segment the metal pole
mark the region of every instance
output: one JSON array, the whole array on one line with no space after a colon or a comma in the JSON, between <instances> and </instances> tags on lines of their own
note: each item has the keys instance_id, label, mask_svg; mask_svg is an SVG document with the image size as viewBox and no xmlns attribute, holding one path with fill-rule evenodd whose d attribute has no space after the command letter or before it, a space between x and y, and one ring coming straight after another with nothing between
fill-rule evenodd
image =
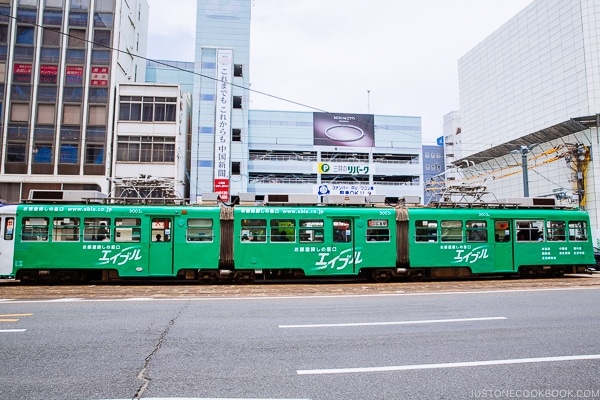
<instances>
[{"instance_id":1,"label":"metal pole","mask_svg":"<svg viewBox=\"0 0 600 400\"><path fill-rule=\"evenodd\" d=\"M527 158L528 158L527 154L529 150L527 146L521 146L522 161L523 177L523 185L524 197L529 197L528 178Z\"/></svg>"}]
</instances>

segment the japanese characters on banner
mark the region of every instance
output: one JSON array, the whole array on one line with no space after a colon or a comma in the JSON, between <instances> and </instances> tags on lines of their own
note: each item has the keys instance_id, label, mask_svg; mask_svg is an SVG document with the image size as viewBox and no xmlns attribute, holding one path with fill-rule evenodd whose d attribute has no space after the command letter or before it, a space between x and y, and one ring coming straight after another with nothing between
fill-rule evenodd
<instances>
[{"instance_id":1,"label":"japanese characters on banner","mask_svg":"<svg viewBox=\"0 0 600 400\"><path fill-rule=\"evenodd\" d=\"M218 49L217 54L217 62L215 130L215 151L214 174L214 192L219 195L222 201L228 202L230 193L230 162L231 128L232 86L231 86L233 71L233 50Z\"/></svg>"},{"instance_id":2,"label":"japanese characters on banner","mask_svg":"<svg viewBox=\"0 0 600 400\"><path fill-rule=\"evenodd\" d=\"M40 83L43 83L56 84L58 80L58 66L56 65L41 65L40 68Z\"/></svg>"},{"instance_id":3,"label":"japanese characters on banner","mask_svg":"<svg viewBox=\"0 0 600 400\"><path fill-rule=\"evenodd\" d=\"M14 72L13 81L17 83L30 83L32 75L32 64L14 64Z\"/></svg>"},{"instance_id":4,"label":"japanese characters on banner","mask_svg":"<svg viewBox=\"0 0 600 400\"><path fill-rule=\"evenodd\" d=\"M75 85L79 86L83 84L83 78L84 68L81 66L66 66L66 76L65 85Z\"/></svg>"},{"instance_id":5,"label":"japanese characters on banner","mask_svg":"<svg viewBox=\"0 0 600 400\"><path fill-rule=\"evenodd\" d=\"M90 86L95 87L107 87L109 79L109 67L92 67L91 69L90 82Z\"/></svg>"}]
</instances>

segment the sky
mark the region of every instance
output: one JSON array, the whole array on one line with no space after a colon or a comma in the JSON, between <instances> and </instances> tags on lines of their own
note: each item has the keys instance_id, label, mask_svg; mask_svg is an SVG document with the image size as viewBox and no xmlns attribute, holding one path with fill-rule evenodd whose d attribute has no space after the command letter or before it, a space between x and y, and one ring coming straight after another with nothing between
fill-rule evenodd
<instances>
[{"instance_id":1,"label":"sky","mask_svg":"<svg viewBox=\"0 0 600 400\"><path fill-rule=\"evenodd\" d=\"M413 116L421 117L424 144L434 144L436 138L443 135L443 116L459 109L458 60L474 47L529 4L531 0L252 0L250 56L250 84L253 91L268 93L269 97L250 91L250 109L262 110L315 111ZM194 61L196 0L147 0L150 8L148 59Z\"/></svg>"}]
</instances>

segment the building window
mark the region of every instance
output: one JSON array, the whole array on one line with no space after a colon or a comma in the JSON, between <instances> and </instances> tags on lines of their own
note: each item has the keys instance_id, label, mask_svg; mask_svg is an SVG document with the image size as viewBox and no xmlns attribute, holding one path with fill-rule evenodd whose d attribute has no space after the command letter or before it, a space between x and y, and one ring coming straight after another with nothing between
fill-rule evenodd
<instances>
[{"instance_id":1,"label":"building window","mask_svg":"<svg viewBox=\"0 0 600 400\"><path fill-rule=\"evenodd\" d=\"M113 27L113 15L110 13L95 13L94 16L94 27L101 28L105 28L109 29Z\"/></svg>"},{"instance_id":2,"label":"building window","mask_svg":"<svg viewBox=\"0 0 600 400\"><path fill-rule=\"evenodd\" d=\"M73 29L69 29L68 46L71 48L84 48L86 44L86 30L84 29L75 29L71 28Z\"/></svg>"},{"instance_id":3,"label":"building window","mask_svg":"<svg viewBox=\"0 0 600 400\"><path fill-rule=\"evenodd\" d=\"M91 59L91 63L94 65L110 65L110 51L108 50L93 50L92 53Z\"/></svg>"},{"instance_id":4,"label":"building window","mask_svg":"<svg viewBox=\"0 0 600 400\"><path fill-rule=\"evenodd\" d=\"M17 19L19 22L23 22L31 24L36 24L37 20L37 9L19 7L17 11ZM32 0L28 4L24 4L28 2L22 1L21 0L20 5L24 5L37 6L36 1Z\"/></svg>"},{"instance_id":5,"label":"building window","mask_svg":"<svg viewBox=\"0 0 600 400\"><path fill-rule=\"evenodd\" d=\"M66 56L66 60L67 64L84 64L85 62L85 50L84 50L67 49Z\"/></svg>"},{"instance_id":6,"label":"building window","mask_svg":"<svg viewBox=\"0 0 600 400\"><path fill-rule=\"evenodd\" d=\"M36 126L34 133L33 156L33 163L51 164L53 160L53 150L54 130L54 126Z\"/></svg>"},{"instance_id":7,"label":"building window","mask_svg":"<svg viewBox=\"0 0 600 400\"><path fill-rule=\"evenodd\" d=\"M107 115L106 106L94 105L89 105L88 123L91 125L105 125L107 121Z\"/></svg>"},{"instance_id":8,"label":"building window","mask_svg":"<svg viewBox=\"0 0 600 400\"><path fill-rule=\"evenodd\" d=\"M241 129L237 129L235 128L233 129L232 130L232 141L240 142L241 140Z\"/></svg>"},{"instance_id":9,"label":"building window","mask_svg":"<svg viewBox=\"0 0 600 400\"><path fill-rule=\"evenodd\" d=\"M233 96L233 108L236 109L241 109L242 107L242 96Z\"/></svg>"},{"instance_id":10,"label":"building window","mask_svg":"<svg viewBox=\"0 0 600 400\"><path fill-rule=\"evenodd\" d=\"M144 137L138 136L119 136L117 144L117 161L122 162L147 163L173 163L175 160L175 137L169 137L147 136Z\"/></svg>"},{"instance_id":11,"label":"building window","mask_svg":"<svg viewBox=\"0 0 600 400\"><path fill-rule=\"evenodd\" d=\"M58 27L62 26L62 11L58 10L45 10L43 16L43 24L46 26L58 26ZM44 29L45 32L48 29Z\"/></svg>"},{"instance_id":12,"label":"building window","mask_svg":"<svg viewBox=\"0 0 600 400\"><path fill-rule=\"evenodd\" d=\"M147 96L143 97L125 96L121 96L119 106L119 121L133 121L154 122L176 122L177 100L175 97L153 97Z\"/></svg>"},{"instance_id":13,"label":"building window","mask_svg":"<svg viewBox=\"0 0 600 400\"><path fill-rule=\"evenodd\" d=\"M234 76L237 77L242 77L243 75L243 65L241 64L234 64Z\"/></svg>"},{"instance_id":14,"label":"building window","mask_svg":"<svg viewBox=\"0 0 600 400\"><path fill-rule=\"evenodd\" d=\"M108 101L108 89L104 88L97 88L92 87L91 89L90 87L89 98L89 102L92 103L99 103L106 104Z\"/></svg>"},{"instance_id":15,"label":"building window","mask_svg":"<svg viewBox=\"0 0 600 400\"><path fill-rule=\"evenodd\" d=\"M104 144L96 143L88 143L86 146L85 160L85 164L92 165L100 165L104 163L104 148L105 148Z\"/></svg>"},{"instance_id":16,"label":"building window","mask_svg":"<svg viewBox=\"0 0 600 400\"><path fill-rule=\"evenodd\" d=\"M10 118L11 122L27 122L29 119L29 104L13 103L11 107L11 114Z\"/></svg>"},{"instance_id":17,"label":"building window","mask_svg":"<svg viewBox=\"0 0 600 400\"><path fill-rule=\"evenodd\" d=\"M232 162L231 171L232 175L240 175L241 173L241 163L239 162Z\"/></svg>"},{"instance_id":18,"label":"building window","mask_svg":"<svg viewBox=\"0 0 600 400\"><path fill-rule=\"evenodd\" d=\"M11 89L11 99L14 101L30 101L31 99L31 86L27 84L27 85L20 84L18 85L13 85Z\"/></svg>"},{"instance_id":19,"label":"building window","mask_svg":"<svg viewBox=\"0 0 600 400\"><path fill-rule=\"evenodd\" d=\"M61 142L60 146L59 161L62 164L79 164L79 143L81 134L79 126L64 126L64 124L61 128L60 140Z\"/></svg>"},{"instance_id":20,"label":"building window","mask_svg":"<svg viewBox=\"0 0 600 400\"><path fill-rule=\"evenodd\" d=\"M69 26L84 27L86 27L88 23L88 13L86 12L71 12L69 15Z\"/></svg>"},{"instance_id":21,"label":"building window","mask_svg":"<svg viewBox=\"0 0 600 400\"><path fill-rule=\"evenodd\" d=\"M60 60L60 49L58 48L42 48L41 50L41 54L40 58L41 62L46 63L58 63Z\"/></svg>"},{"instance_id":22,"label":"building window","mask_svg":"<svg viewBox=\"0 0 600 400\"><path fill-rule=\"evenodd\" d=\"M88 10L89 6L90 0L70 0L70 9L73 10Z\"/></svg>"},{"instance_id":23,"label":"building window","mask_svg":"<svg viewBox=\"0 0 600 400\"><path fill-rule=\"evenodd\" d=\"M94 48L109 48L111 44L111 31L107 30L94 29Z\"/></svg>"},{"instance_id":24,"label":"building window","mask_svg":"<svg viewBox=\"0 0 600 400\"><path fill-rule=\"evenodd\" d=\"M37 121L38 124L55 124L55 112L56 106L53 104L38 104Z\"/></svg>"}]
</instances>

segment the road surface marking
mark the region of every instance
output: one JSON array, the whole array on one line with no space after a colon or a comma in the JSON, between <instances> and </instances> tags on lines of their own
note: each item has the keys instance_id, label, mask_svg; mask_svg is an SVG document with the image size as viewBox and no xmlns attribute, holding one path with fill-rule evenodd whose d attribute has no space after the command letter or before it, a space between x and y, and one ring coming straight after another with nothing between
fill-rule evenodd
<instances>
[{"instance_id":1,"label":"road surface marking","mask_svg":"<svg viewBox=\"0 0 600 400\"><path fill-rule=\"evenodd\" d=\"M333 327L341 327L364 326L400 325L421 324L443 323L458 322L487 321L494 320L506 320L506 317L483 317L481 318L471 318L451 319L429 320L402 321L384 322L375 322L353 323L329 324L317 324L295 325L279 325L279 328L310 328Z\"/></svg>"},{"instance_id":2,"label":"road surface marking","mask_svg":"<svg viewBox=\"0 0 600 400\"><path fill-rule=\"evenodd\" d=\"M25 329L9 329L7 330L0 330L0 333L13 333L24 332L27 330Z\"/></svg>"},{"instance_id":3,"label":"road surface marking","mask_svg":"<svg viewBox=\"0 0 600 400\"><path fill-rule=\"evenodd\" d=\"M352 373L367 373L378 372L401 371L450 368L471 367L499 365L521 364L530 363L540 363L583 360L589 360L600 359L600 354L594 354L590 355L579 355L535 358L512 359L464 362L451 363L431 364L395 366L355 368L322 369L304 370L297 370L297 375L343 374Z\"/></svg>"}]
</instances>

